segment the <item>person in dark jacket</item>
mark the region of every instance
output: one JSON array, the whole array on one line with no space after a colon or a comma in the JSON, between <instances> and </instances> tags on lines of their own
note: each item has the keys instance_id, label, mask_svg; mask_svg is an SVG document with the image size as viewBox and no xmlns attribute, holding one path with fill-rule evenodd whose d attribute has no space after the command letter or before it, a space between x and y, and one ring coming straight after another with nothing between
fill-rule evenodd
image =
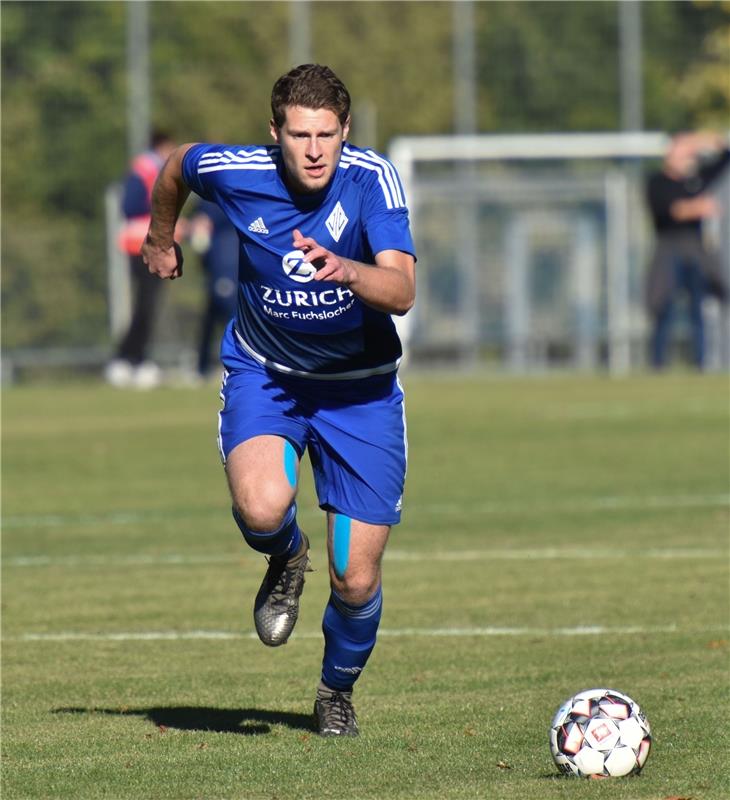
<instances>
[{"instance_id":1,"label":"person in dark jacket","mask_svg":"<svg viewBox=\"0 0 730 800\"><path fill-rule=\"evenodd\" d=\"M719 215L721 209L717 201L709 192L709 188L730 162L728 143L716 133L681 133L672 138L663 161L662 169L650 175L647 184L647 199L656 235L656 244L648 275L647 288L647 305L653 324L651 340L651 363L654 368L661 369L667 365L671 329L677 297L686 293L689 301L689 313L692 329L693 362L700 370L705 364L705 342L703 300L710 294L727 303L728 289L718 254L703 242L703 221Z\"/></svg>"}]
</instances>

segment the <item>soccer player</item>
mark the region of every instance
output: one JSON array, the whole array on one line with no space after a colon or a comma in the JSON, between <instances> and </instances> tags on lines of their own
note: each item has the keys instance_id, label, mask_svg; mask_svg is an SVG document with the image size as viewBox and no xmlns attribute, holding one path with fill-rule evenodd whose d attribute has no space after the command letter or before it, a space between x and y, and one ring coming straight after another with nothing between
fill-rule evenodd
<instances>
[{"instance_id":1,"label":"soccer player","mask_svg":"<svg viewBox=\"0 0 730 800\"><path fill-rule=\"evenodd\" d=\"M172 241L175 221L190 190L219 205L237 229L240 245L238 308L220 346L224 371L218 441L232 498L233 516L248 546L270 557L268 569L254 603L254 622L261 641L271 647L286 643L296 622L300 598L309 564L309 541L298 525L296 499L300 460L308 450L320 507L327 513L330 596L323 616L324 657L314 708L315 723L322 736L353 736L359 733L351 692L374 647L382 608L381 561L391 526L399 522L406 467L406 438L402 390L396 374L402 351L391 315L406 314L415 298L415 254L402 187L393 166L379 154L347 144L351 99L345 86L328 66L300 65L277 80L272 91L271 146L188 144L176 149L161 172L153 193L152 220L143 253L150 270L162 278L178 278L183 270Z\"/></svg>"}]
</instances>

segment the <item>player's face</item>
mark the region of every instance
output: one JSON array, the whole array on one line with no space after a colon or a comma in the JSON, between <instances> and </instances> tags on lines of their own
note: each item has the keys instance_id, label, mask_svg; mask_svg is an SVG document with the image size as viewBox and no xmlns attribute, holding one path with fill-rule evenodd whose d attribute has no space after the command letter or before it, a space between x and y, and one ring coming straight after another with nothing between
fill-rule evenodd
<instances>
[{"instance_id":1,"label":"player's face","mask_svg":"<svg viewBox=\"0 0 730 800\"><path fill-rule=\"evenodd\" d=\"M313 193L325 188L332 178L339 162L343 142L349 131L349 118L343 126L334 112L328 109L312 109L295 106L286 108L285 123L278 128L272 120L270 124L271 133L275 141L280 145L290 189L298 193Z\"/></svg>"}]
</instances>

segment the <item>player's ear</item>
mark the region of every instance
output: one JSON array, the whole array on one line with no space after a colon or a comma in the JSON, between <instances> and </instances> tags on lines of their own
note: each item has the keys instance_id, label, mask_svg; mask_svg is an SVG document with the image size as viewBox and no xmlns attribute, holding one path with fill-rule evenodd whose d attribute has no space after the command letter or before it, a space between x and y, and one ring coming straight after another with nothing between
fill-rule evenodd
<instances>
[{"instance_id":1,"label":"player's ear","mask_svg":"<svg viewBox=\"0 0 730 800\"><path fill-rule=\"evenodd\" d=\"M277 144L279 144L279 140L280 130L276 124L273 118L270 121L270 132L272 137Z\"/></svg>"},{"instance_id":2,"label":"player's ear","mask_svg":"<svg viewBox=\"0 0 730 800\"><path fill-rule=\"evenodd\" d=\"M347 139L349 133L351 122L351 117L350 114L342 125L343 135L343 139Z\"/></svg>"}]
</instances>

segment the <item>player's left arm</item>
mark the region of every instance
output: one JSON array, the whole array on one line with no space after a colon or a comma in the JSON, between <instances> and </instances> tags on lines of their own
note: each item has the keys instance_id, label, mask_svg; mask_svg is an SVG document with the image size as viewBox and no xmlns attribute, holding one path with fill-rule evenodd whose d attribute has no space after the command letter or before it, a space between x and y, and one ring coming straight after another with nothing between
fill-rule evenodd
<instances>
[{"instance_id":1,"label":"player's left arm","mask_svg":"<svg viewBox=\"0 0 730 800\"><path fill-rule=\"evenodd\" d=\"M403 315L412 307L415 300L415 259L411 254L398 250L391 249L378 252L374 258L375 264L368 264L341 257L320 245L311 237L303 236L299 230L294 230L293 247L305 253L305 260L318 268L313 279L319 281L328 280L347 287L362 301L377 310L390 314Z\"/></svg>"}]
</instances>

